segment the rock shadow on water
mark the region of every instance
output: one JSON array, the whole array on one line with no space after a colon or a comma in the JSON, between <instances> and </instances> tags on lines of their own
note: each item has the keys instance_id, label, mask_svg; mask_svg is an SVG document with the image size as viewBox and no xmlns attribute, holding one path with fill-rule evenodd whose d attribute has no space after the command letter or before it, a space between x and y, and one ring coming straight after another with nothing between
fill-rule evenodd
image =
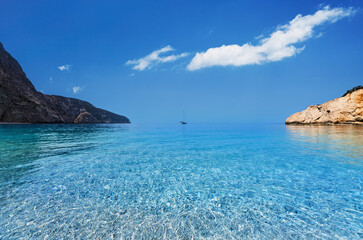
<instances>
[{"instance_id":1,"label":"rock shadow on water","mask_svg":"<svg viewBox=\"0 0 363 240\"><path fill-rule=\"evenodd\" d=\"M105 138L112 132L119 134L128 131L128 127L123 126L117 127L114 123L111 127L107 124L82 124L78 125L72 124L46 124L42 125L18 124L0 125L0 186L4 195L7 188L21 184L24 176L33 172L42 167L43 163L43 159L48 159L51 157L62 155L66 156L92 150L97 147L99 143L99 139Z\"/></svg>"}]
</instances>

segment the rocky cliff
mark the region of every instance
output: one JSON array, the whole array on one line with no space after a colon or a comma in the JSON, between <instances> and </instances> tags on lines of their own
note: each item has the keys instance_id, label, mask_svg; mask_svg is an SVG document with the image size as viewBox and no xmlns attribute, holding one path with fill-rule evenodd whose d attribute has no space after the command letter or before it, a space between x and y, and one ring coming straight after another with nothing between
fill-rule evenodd
<instances>
[{"instance_id":1,"label":"rocky cliff","mask_svg":"<svg viewBox=\"0 0 363 240\"><path fill-rule=\"evenodd\" d=\"M285 123L288 124L363 124L363 86L358 86L346 92L343 96L319 105L314 105L310 106L305 110L301 112L296 113L287 118Z\"/></svg>"},{"instance_id":2,"label":"rocky cliff","mask_svg":"<svg viewBox=\"0 0 363 240\"><path fill-rule=\"evenodd\" d=\"M0 122L36 123L130 123L129 119L123 116L115 114L105 110L97 108L88 102L76 99L59 96L42 94L35 89L33 85L26 76L18 62L6 51L0 42Z\"/></svg>"}]
</instances>

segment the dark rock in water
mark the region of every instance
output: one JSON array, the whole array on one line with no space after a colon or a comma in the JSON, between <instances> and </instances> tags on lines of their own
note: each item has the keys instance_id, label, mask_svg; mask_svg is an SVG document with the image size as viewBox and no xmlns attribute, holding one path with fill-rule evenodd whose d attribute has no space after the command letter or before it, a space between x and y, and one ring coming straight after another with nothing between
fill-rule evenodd
<instances>
[{"instance_id":1,"label":"dark rock in water","mask_svg":"<svg viewBox=\"0 0 363 240\"><path fill-rule=\"evenodd\" d=\"M26 76L18 62L6 51L0 42L0 122L36 123L130 123L129 118L115 114L105 110L97 108L88 102L72 98L52 95L46 95L38 92L30 81Z\"/></svg>"}]
</instances>

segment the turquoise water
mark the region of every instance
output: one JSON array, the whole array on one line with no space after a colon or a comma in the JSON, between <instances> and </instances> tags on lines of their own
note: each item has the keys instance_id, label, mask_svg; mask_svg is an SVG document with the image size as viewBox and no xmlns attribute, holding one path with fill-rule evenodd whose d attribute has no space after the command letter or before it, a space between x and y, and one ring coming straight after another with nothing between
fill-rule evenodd
<instances>
[{"instance_id":1,"label":"turquoise water","mask_svg":"<svg viewBox=\"0 0 363 240\"><path fill-rule=\"evenodd\" d=\"M113 124L115 125L0 125L0 239L233 239L363 239L363 196L362 192L363 174L363 127L353 126L298 126L270 125L226 125L142 126Z\"/></svg>"}]
</instances>

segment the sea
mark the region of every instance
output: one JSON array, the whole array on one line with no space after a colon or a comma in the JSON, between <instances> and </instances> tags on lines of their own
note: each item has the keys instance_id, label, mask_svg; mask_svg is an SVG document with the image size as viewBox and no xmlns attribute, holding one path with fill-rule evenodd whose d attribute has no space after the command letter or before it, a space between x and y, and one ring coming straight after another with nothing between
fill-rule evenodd
<instances>
[{"instance_id":1,"label":"sea","mask_svg":"<svg viewBox=\"0 0 363 240\"><path fill-rule=\"evenodd\" d=\"M280 124L156 124L99 124L25 125L0 125L0 239L227 239L363 239L363 126L296 126Z\"/></svg>"}]
</instances>

